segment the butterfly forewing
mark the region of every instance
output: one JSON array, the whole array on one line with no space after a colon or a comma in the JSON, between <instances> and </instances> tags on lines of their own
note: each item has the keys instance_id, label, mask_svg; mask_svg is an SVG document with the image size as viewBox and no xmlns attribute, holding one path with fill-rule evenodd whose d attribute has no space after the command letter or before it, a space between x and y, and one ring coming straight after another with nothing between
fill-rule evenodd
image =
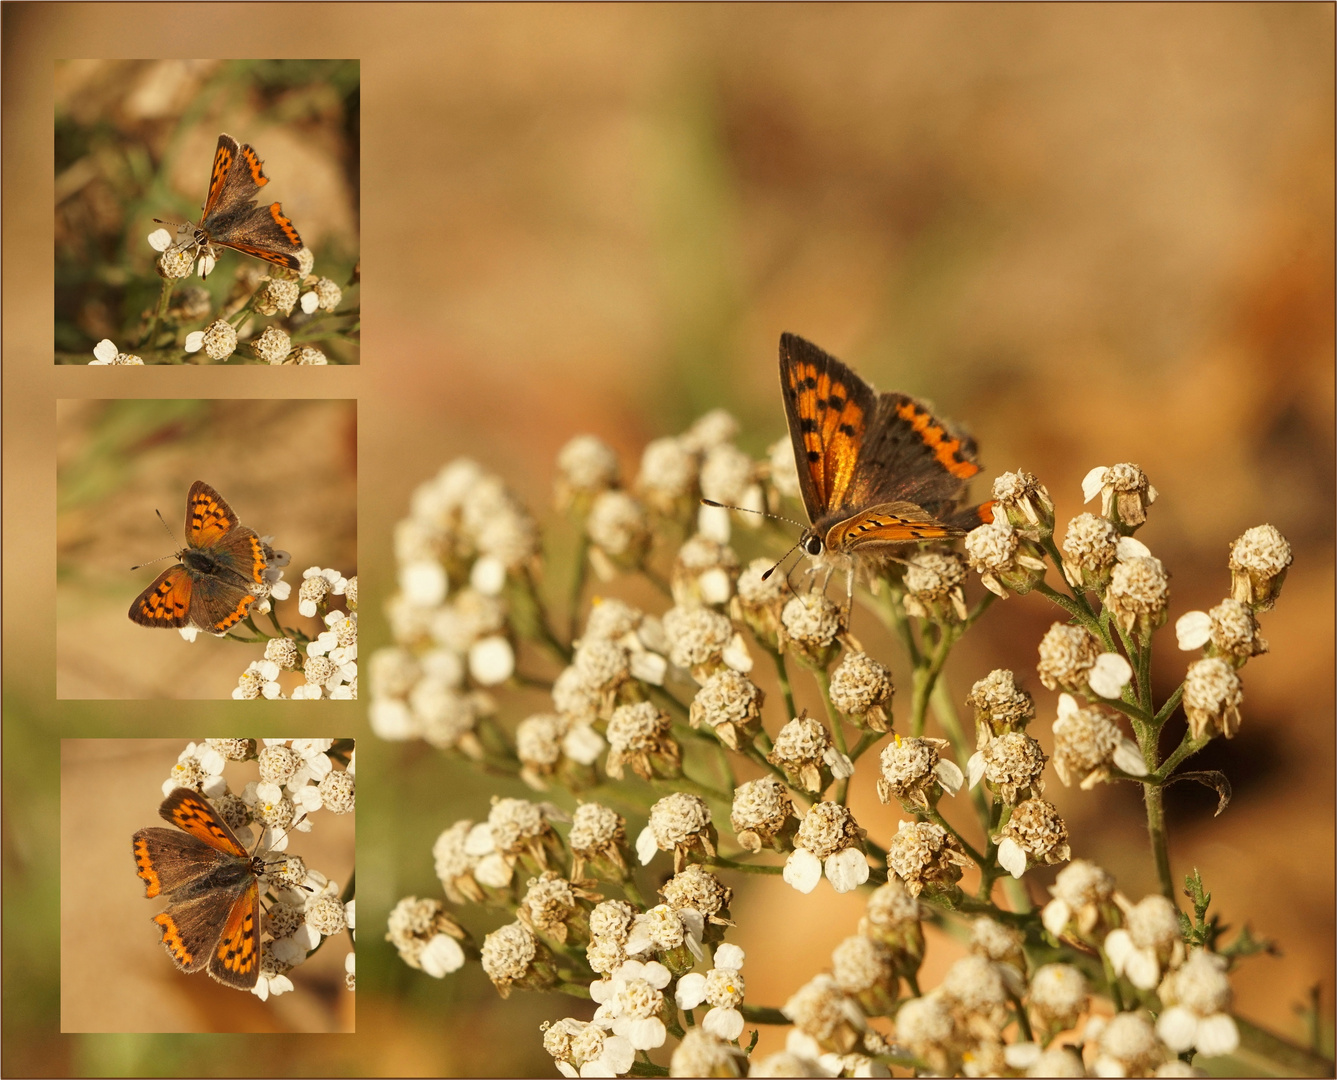
<instances>
[{"instance_id":1,"label":"butterfly forewing","mask_svg":"<svg viewBox=\"0 0 1337 1080\"><path fill-rule=\"evenodd\" d=\"M848 505L848 493L856 475L863 440L876 403L871 388L842 363L801 338L788 334L781 336L781 377L787 403L791 434L806 508L811 522Z\"/></svg>"},{"instance_id":2,"label":"butterfly forewing","mask_svg":"<svg viewBox=\"0 0 1337 1080\"><path fill-rule=\"evenodd\" d=\"M238 524L238 518L225 501L211 486L202 481L195 481L188 494L186 514L185 533L188 544L193 547L203 547L213 544Z\"/></svg>"},{"instance_id":3,"label":"butterfly forewing","mask_svg":"<svg viewBox=\"0 0 1337 1080\"><path fill-rule=\"evenodd\" d=\"M228 134L221 134L217 145L207 197L202 210L201 221L207 220L219 203L220 196L226 188L227 180L240 148L236 140Z\"/></svg>"}]
</instances>

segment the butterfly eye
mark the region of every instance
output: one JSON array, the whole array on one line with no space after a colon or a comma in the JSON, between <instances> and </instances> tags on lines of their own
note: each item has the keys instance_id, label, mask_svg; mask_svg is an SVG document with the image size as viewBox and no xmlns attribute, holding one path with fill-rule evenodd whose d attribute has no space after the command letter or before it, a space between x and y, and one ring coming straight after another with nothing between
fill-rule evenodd
<instances>
[{"instance_id":1,"label":"butterfly eye","mask_svg":"<svg viewBox=\"0 0 1337 1080\"><path fill-rule=\"evenodd\" d=\"M802 547L806 554L811 557L816 557L822 554L823 548L823 543L820 537L813 535L806 538L802 541Z\"/></svg>"}]
</instances>

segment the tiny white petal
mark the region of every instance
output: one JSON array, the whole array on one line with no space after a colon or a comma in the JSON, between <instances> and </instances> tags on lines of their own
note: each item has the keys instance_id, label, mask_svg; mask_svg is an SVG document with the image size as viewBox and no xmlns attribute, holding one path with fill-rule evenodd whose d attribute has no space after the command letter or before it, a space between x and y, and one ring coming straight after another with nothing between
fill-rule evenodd
<instances>
[{"instance_id":1,"label":"tiny white petal","mask_svg":"<svg viewBox=\"0 0 1337 1080\"><path fill-rule=\"evenodd\" d=\"M725 1007L719 1007L709 1010L702 1021L702 1027L707 1031L727 1041L733 1041L741 1035L744 1027L744 1019L742 1015L737 1009Z\"/></svg>"},{"instance_id":2,"label":"tiny white petal","mask_svg":"<svg viewBox=\"0 0 1337 1080\"><path fill-rule=\"evenodd\" d=\"M193 331L187 335L185 340L184 349L187 353L192 353L197 352L203 347L204 337L204 331Z\"/></svg>"},{"instance_id":3,"label":"tiny white petal","mask_svg":"<svg viewBox=\"0 0 1337 1080\"><path fill-rule=\"evenodd\" d=\"M93 353L98 360L104 363L108 363L118 357L119 351L116 345L108 339L103 339L93 348Z\"/></svg>"},{"instance_id":4,"label":"tiny white petal","mask_svg":"<svg viewBox=\"0 0 1337 1080\"><path fill-rule=\"evenodd\" d=\"M1073 696L1067 693L1062 693L1059 697L1057 705L1057 715L1061 719L1079 711L1079 706Z\"/></svg>"},{"instance_id":5,"label":"tiny white petal","mask_svg":"<svg viewBox=\"0 0 1337 1080\"><path fill-rule=\"evenodd\" d=\"M435 560L419 560L401 565L399 576L400 589L413 605L420 607L432 607L441 604L447 595L448 581L445 569Z\"/></svg>"},{"instance_id":6,"label":"tiny white petal","mask_svg":"<svg viewBox=\"0 0 1337 1080\"><path fill-rule=\"evenodd\" d=\"M982 751L976 751L968 760L968 767L969 783L971 788L976 787L985 774L986 764Z\"/></svg>"},{"instance_id":7,"label":"tiny white petal","mask_svg":"<svg viewBox=\"0 0 1337 1080\"><path fill-rule=\"evenodd\" d=\"M1193 1047L1198 1024L1197 1019L1191 1011L1181 1006L1172 1006L1161 1013L1156 1022L1156 1033L1167 1046L1176 1053L1181 1053Z\"/></svg>"},{"instance_id":8,"label":"tiny white petal","mask_svg":"<svg viewBox=\"0 0 1337 1080\"><path fill-rule=\"evenodd\" d=\"M811 893L821 879L822 873L822 862L813 854L805 849L800 848L792 852L787 860L782 874L783 880L797 890L804 894Z\"/></svg>"},{"instance_id":9,"label":"tiny white petal","mask_svg":"<svg viewBox=\"0 0 1337 1080\"><path fill-rule=\"evenodd\" d=\"M858 848L850 847L827 857L825 861L825 872L828 879L839 894L855 890L869 879L870 871L866 857Z\"/></svg>"},{"instance_id":10,"label":"tiny white petal","mask_svg":"<svg viewBox=\"0 0 1337 1080\"><path fill-rule=\"evenodd\" d=\"M727 602L732 595L733 587L732 581L727 573L721 567L714 567L702 573L698 579L698 584L703 602L710 604L722 604Z\"/></svg>"},{"instance_id":11,"label":"tiny white petal","mask_svg":"<svg viewBox=\"0 0 1337 1080\"><path fill-rule=\"evenodd\" d=\"M1027 864L1027 858L1024 849L1010 837L1006 837L1000 843L997 850L997 862L1014 877L1019 879L1024 875Z\"/></svg>"},{"instance_id":12,"label":"tiny white petal","mask_svg":"<svg viewBox=\"0 0 1337 1080\"><path fill-rule=\"evenodd\" d=\"M652 830L647 826L638 836L636 842L636 851L642 865L648 865L659 849Z\"/></svg>"},{"instance_id":13,"label":"tiny white petal","mask_svg":"<svg viewBox=\"0 0 1337 1080\"><path fill-rule=\"evenodd\" d=\"M955 795L960 789L964 783L965 779L959 767L952 761L945 759L940 759L935 769L935 773L942 788L950 794Z\"/></svg>"},{"instance_id":14,"label":"tiny white petal","mask_svg":"<svg viewBox=\"0 0 1337 1080\"><path fill-rule=\"evenodd\" d=\"M477 682L485 686L496 686L510 678L515 668L515 657L512 647L505 637L497 635L485 638L474 643L469 650L469 670Z\"/></svg>"},{"instance_id":15,"label":"tiny white petal","mask_svg":"<svg viewBox=\"0 0 1337 1080\"><path fill-rule=\"evenodd\" d=\"M1131 776L1144 776L1148 774L1148 767L1137 744L1130 739L1122 738L1113 755L1113 762L1124 773Z\"/></svg>"},{"instance_id":16,"label":"tiny white petal","mask_svg":"<svg viewBox=\"0 0 1337 1080\"><path fill-rule=\"evenodd\" d=\"M445 975L461 968L465 962L465 955L457 940L445 934L436 934L420 954L419 961L423 971L435 978L441 978Z\"/></svg>"},{"instance_id":17,"label":"tiny white petal","mask_svg":"<svg viewBox=\"0 0 1337 1080\"><path fill-rule=\"evenodd\" d=\"M1175 624L1175 631L1179 650L1190 651L1203 647L1210 640L1211 620L1209 615L1202 611L1191 611L1180 617Z\"/></svg>"},{"instance_id":18,"label":"tiny white petal","mask_svg":"<svg viewBox=\"0 0 1337 1080\"><path fill-rule=\"evenodd\" d=\"M662 685L667 672L668 664L666 659L658 653L634 651L630 657L630 670L633 677L640 681L653 685Z\"/></svg>"},{"instance_id":19,"label":"tiny white petal","mask_svg":"<svg viewBox=\"0 0 1337 1080\"><path fill-rule=\"evenodd\" d=\"M1101 492L1107 467L1096 467L1088 472L1082 482L1082 489L1084 497L1084 502L1088 502Z\"/></svg>"},{"instance_id":20,"label":"tiny white petal","mask_svg":"<svg viewBox=\"0 0 1337 1080\"><path fill-rule=\"evenodd\" d=\"M154 230L148 235L147 240L150 247L154 250L160 252L164 251L171 246L173 238L172 233L165 229L160 228Z\"/></svg>"},{"instance_id":21,"label":"tiny white petal","mask_svg":"<svg viewBox=\"0 0 1337 1080\"><path fill-rule=\"evenodd\" d=\"M706 976L702 973L693 972L681 977L675 990L674 997L678 1007L684 1009L694 1009L705 1000L706 988Z\"/></svg>"},{"instance_id":22,"label":"tiny white petal","mask_svg":"<svg viewBox=\"0 0 1337 1080\"><path fill-rule=\"evenodd\" d=\"M308 291L301 296L300 303L303 312L309 315L313 313L319 305L319 297L315 291Z\"/></svg>"},{"instance_id":23,"label":"tiny white petal","mask_svg":"<svg viewBox=\"0 0 1337 1080\"><path fill-rule=\"evenodd\" d=\"M588 724L580 723L574 725L563 738L561 746L564 755L579 764L592 765L606 746L605 740Z\"/></svg>"},{"instance_id":24,"label":"tiny white petal","mask_svg":"<svg viewBox=\"0 0 1337 1080\"><path fill-rule=\"evenodd\" d=\"M470 584L476 591L485 595L495 596L500 595L504 588L506 577L506 565L494 556L481 556L474 564L470 572Z\"/></svg>"},{"instance_id":25,"label":"tiny white petal","mask_svg":"<svg viewBox=\"0 0 1337 1080\"><path fill-rule=\"evenodd\" d=\"M1202 1055L1213 1057L1232 1053L1239 1047L1239 1033L1235 1022L1229 1014L1219 1013L1200 1020L1197 1027L1196 1048Z\"/></svg>"},{"instance_id":26,"label":"tiny white petal","mask_svg":"<svg viewBox=\"0 0 1337 1080\"><path fill-rule=\"evenodd\" d=\"M745 674L751 671L753 666L753 659L741 634L735 634L729 645L723 650L722 657L724 663L734 670Z\"/></svg>"},{"instance_id":27,"label":"tiny white petal","mask_svg":"<svg viewBox=\"0 0 1337 1080\"><path fill-rule=\"evenodd\" d=\"M715 950L713 958L713 964L716 969L741 970L745 959L745 951L737 945L726 943L718 946Z\"/></svg>"},{"instance_id":28,"label":"tiny white petal","mask_svg":"<svg viewBox=\"0 0 1337 1080\"><path fill-rule=\"evenodd\" d=\"M1110 699L1119 698L1124 688L1132 679L1132 668L1126 659L1118 653L1107 652L1101 654L1087 674L1087 681L1093 691L1102 697Z\"/></svg>"},{"instance_id":29,"label":"tiny white petal","mask_svg":"<svg viewBox=\"0 0 1337 1080\"><path fill-rule=\"evenodd\" d=\"M1118 562L1125 562L1131 559L1151 557L1150 549L1142 542L1131 536L1121 536L1116 545L1116 557Z\"/></svg>"}]
</instances>

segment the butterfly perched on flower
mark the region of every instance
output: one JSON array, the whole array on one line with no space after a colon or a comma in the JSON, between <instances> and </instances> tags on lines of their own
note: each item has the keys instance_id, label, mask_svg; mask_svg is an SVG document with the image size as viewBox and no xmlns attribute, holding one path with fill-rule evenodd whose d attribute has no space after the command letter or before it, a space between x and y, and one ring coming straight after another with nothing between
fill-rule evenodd
<instances>
[{"instance_id":1,"label":"butterfly perched on flower","mask_svg":"<svg viewBox=\"0 0 1337 1080\"><path fill-rule=\"evenodd\" d=\"M972 527L993 520L990 503L959 512L956 507L969 479L979 471L972 438L951 434L923 403L897 392L878 393L847 365L802 338L785 332L779 346L779 369L788 427L798 470L801 496L810 522L799 543L807 555L849 565L856 555L883 555L903 545L961 536Z\"/></svg>"},{"instance_id":2,"label":"butterfly perched on flower","mask_svg":"<svg viewBox=\"0 0 1337 1080\"><path fill-rule=\"evenodd\" d=\"M300 270L299 252L303 249L303 242L291 220L283 214L279 202L257 206L254 201L257 194L270 180L263 172L261 160L249 144L239 144L235 138L225 133L219 136L208 191L198 226L188 223L179 227L179 234L189 235L188 243L210 258L213 245L228 247L292 270ZM209 271L201 269L202 277Z\"/></svg>"},{"instance_id":3,"label":"butterfly perched on flower","mask_svg":"<svg viewBox=\"0 0 1337 1080\"><path fill-rule=\"evenodd\" d=\"M264 870L264 861L249 854L230 827L202 795L185 788L175 788L160 805L159 814L177 829L145 828L133 834L133 851L138 875L146 884L146 898L166 895L167 908L152 920L161 930L163 944L177 967L188 974L204 969L218 982L247 991L257 984L261 958L261 912L259 876Z\"/></svg>"},{"instance_id":4,"label":"butterfly perched on flower","mask_svg":"<svg viewBox=\"0 0 1337 1080\"><path fill-rule=\"evenodd\" d=\"M131 620L143 626L173 628L191 627L221 635L246 617L257 598L255 587L277 576L268 570L288 563L287 552L277 552L251 528L241 525L233 510L209 484L196 480L188 493L185 523L186 547L176 554L181 561L164 572L133 601L128 613Z\"/></svg>"}]
</instances>

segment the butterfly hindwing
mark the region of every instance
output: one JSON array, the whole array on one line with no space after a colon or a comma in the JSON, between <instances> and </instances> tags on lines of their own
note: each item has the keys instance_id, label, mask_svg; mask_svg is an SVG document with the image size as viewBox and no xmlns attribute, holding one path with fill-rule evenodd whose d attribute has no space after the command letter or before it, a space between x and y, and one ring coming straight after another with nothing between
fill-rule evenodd
<instances>
[{"instance_id":1,"label":"butterfly hindwing","mask_svg":"<svg viewBox=\"0 0 1337 1080\"><path fill-rule=\"evenodd\" d=\"M185 566L178 564L161 573L133 602L128 613L131 620L141 625L153 627L180 628L189 625L194 584Z\"/></svg>"},{"instance_id":2,"label":"butterfly hindwing","mask_svg":"<svg viewBox=\"0 0 1337 1080\"><path fill-rule=\"evenodd\" d=\"M212 633L223 634L246 618L257 597L248 591L217 576L199 577L194 583L191 608L191 623Z\"/></svg>"},{"instance_id":3,"label":"butterfly hindwing","mask_svg":"<svg viewBox=\"0 0 1337 1080\"><path fill-rule=\"evenodd\" d=\"M241 894L231 903L222 932L213 948L208 967L209 974L218 981L240 989L250 989L257 981L260 957L260 941L259 937L261 913L258 882L252 875Z\"/></svg>"}]
</instances>

